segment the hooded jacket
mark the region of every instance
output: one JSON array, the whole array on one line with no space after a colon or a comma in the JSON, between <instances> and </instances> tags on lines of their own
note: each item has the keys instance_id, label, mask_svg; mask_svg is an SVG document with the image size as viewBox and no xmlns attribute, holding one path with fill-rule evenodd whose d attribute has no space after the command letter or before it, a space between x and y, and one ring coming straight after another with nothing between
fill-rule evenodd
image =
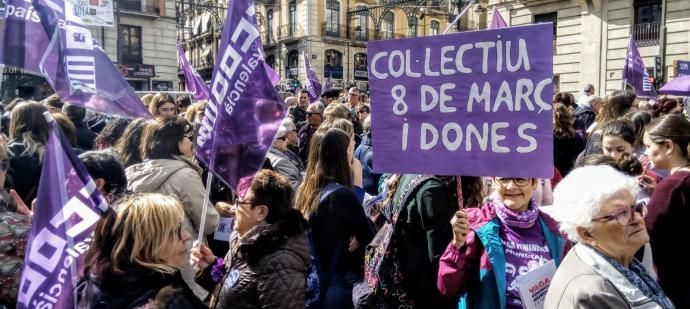
<instances>
[{"instance_id":1,"label":"hooded jacket","mask_svg":"<svg viewBox=\"0 0 690 309\"><path fill-rule=\"evenodd\" d=\"M126 169L126 174L128 181L128 189L136 192L159 193L176 197L181 203L185 212L185 227L191 235L191 239L197 239L200 225L204 196L204 188L201 178L202 170L198 165L183 157L176 157L176 159L159 159L149 160L131 166ZM208 206L204 228L204 234L210 234L215 231L219 221L219 214L212 204ZM199 298L205 298L207 292L194 283L194 272L190 265L182 270L183 276L192 289ZM187 241L188 253L191 248L193 242Z\"/></svg>"},{"instance_id":2,"label":"hooded jacket","mask_svg":"<svg viewBox=\"0 0 690 309\"><path fill-rule=\"evenodd\" d=\"M230 249L224 261L224 270L225 274L217 286L211 302L213 308L304 308L304 301L307 267L311 263L311 258L306 233L307 223L300 213L293 209L288 213L284 219L272 224L263 224L255 227L240 238L237 233L233 233L230 242ZM211 278L210 271L212 267L208 267L198 281L208 288L215 284Z\"/></svg>"}]
</instances>

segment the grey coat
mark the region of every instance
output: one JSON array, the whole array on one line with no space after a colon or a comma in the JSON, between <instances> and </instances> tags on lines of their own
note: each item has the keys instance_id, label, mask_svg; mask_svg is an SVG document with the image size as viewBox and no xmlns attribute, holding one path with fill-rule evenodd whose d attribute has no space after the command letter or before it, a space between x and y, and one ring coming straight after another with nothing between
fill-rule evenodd
<instances>
[{"instance_id":1,"label":"grey coat","mask_svg":"<svg viewBox=\"0 0 690 309\"><path fill-rule=\"evenodd\" d=\"M292 160L283 152L279 150L272 146L267 154L267 157L271 163L271 165L276 172L287 177L291 184L293 189L297 189L301 183L302 179L300 163Z\"/></svg>"}]
</instances>

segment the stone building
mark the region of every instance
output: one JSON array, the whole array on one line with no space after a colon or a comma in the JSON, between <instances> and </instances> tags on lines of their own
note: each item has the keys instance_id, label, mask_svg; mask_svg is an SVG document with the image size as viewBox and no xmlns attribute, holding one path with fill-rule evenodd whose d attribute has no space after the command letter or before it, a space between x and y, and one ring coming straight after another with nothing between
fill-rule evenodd
<instances>
[{"instance_id":1,"label":"stone building","mask_svg":"<svg viewBox=\"0 0 690 309\"><path fill-rule=\"evenodd\" d=\"M686 0L484 0L463 19L467 29L481 29L486 27L487 20L491 21L493 8L497 8L509 25L516 26L542 22L554 22L554 67L555 83L561 91L580 92L585 84L593 84L600 96L622 88L622 73L630 36L635 38L650 76L657 76L656 81L667 81L677 75L683 74L690 75L688 67L690 56L690 1ZM658 62L660 70L654 70Z\"/></svg>"}]
</instances>

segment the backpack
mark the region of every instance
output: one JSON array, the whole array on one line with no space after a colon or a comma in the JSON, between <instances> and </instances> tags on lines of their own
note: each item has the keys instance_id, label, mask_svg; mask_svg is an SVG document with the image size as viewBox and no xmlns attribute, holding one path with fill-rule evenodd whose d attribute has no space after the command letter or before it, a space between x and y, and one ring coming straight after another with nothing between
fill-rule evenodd
<instances>
[{"instance_id":1,"label":"backpack","mask_svg":"<svg viewBox=\"0 0 690 309\"><path fill-rule=\"evenodd\" d=\"M403 175L396 192L388 205L381 210L381 215L385 218L385 222L372 241L366 248L364 265L365 275L364 281L355 284L353 291L353 302L356 308L414 308L414 303L407 294L403 285L404 275L401 270L400 259L398 251L398 244L403 224L396 224L401 211L412 194L424 182L434 177L427 175Z\"/></svg>"},{"instance_id":2,"label":"backpack","mask_svg":"<svg viewBox=\"0 0 690 309\"><path fill-rule=\"evenodd\" d=\"M307 268L307 272L305 288L305 308L309 308L318 303L322 283L319 278L320 269L319 260L312 238L311 230L310 227L307 231L308 243L311 258L311 262ZM321 190L320 195L319 203L323 202L329 195L342 187L343 186L335 182L330 182ZM330 270L332 273L339 259L334 258L330 266ZM323 285L326 287L330 284L324 281ZM340 256L340 253L336 251L336 256Z\"/></svg>"}]
</instances>

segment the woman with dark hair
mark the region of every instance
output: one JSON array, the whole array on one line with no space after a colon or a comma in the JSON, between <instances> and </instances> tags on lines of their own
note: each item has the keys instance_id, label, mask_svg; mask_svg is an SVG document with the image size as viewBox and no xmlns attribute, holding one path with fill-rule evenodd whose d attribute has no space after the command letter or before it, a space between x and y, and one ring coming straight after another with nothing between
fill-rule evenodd
<instances>
[{"instance_id":1,"label":"woman with dark hair","mask_svg":"<svg viewBox=\"0 0 690 309\"><path fill-rule=\"evenodd\" d=\"M136 119L129 124L122 135L118 140L114 146L113 149L119 156L122 161L125 168L126 168L143 161L141 155L141 143L143 131L149 120L141 119Z\"/></svg>"},{"instance_id":2,"label":"woman with dark hair","mask_svg":"<svg viewBox=\"0 0 690 309\"><path fill-rule=\"evenodd\" d=\"M160 193L174 196L179 199L185 211L185 227L192 233L192 238L196 239L199 232L202 228L205 235L215 232L219 219L219 215L213 205L209 205L206 214L205 225L200 227L204 196L204 186L201 178L202 170L193 160L193 146L194 132L192 126L185 120L176 117L172 119L160 119L146 126L142 138L141 150L145 161L126 168L129 189L135 192L143 192ZM193 271L190 266L183 269L183 276L199 298L204 299L207 293L204 289L194 283L193 276ZM192 248L190 242L188 248Z\"/></svg>"},{"instance_id":3,"label":"woman with dark hair","mask_svg":"<svg viewBox=\"0 0 690 309\"><path fill-rule=\"evenodd\" d=\"M320 299L320 308L352 308L352 289L354 282L363 277L362 263L364 256L364 248L373 238L374 232L357 196L353 191L353 172L359 171L361 178L361 164L353 168L354 137L342 130L333 128L324 132L317 131L312 138L306 175L297 192L295 206L310 223L314 248L318 256L321 267L319 276L321 284Z\"/></svg>"},{"instance_id":4,"label":"woman with dark hair","mask_svg":"<svg viewBox=\"0 0 690 309\"><path fill-rule=\"evenodd\" d=\"M671 114L678 114L682 113L682 106L676 98L666 96L662 96L652 107L652 116L655 118Z\"/></svg>"},{"instance_id":5,"label":"woman with dark hair","mask_svg":"<svg viewBox=\"0 0 690 309\"><path fill-rule=\"evenodd\" d=\"M306 232L308 224L299 211L292 208L293 190L289 181L283 176L268 170L262 170L253 177L243 179L237 188L244 197L235 200L236 219L230 241L230 249L224 259L218 258L204 245L192 249L191 264L202 273L198 280L207 288L214 291L210 308L290 308L301 309L305 308L305 291L307 267L311 261Z\"/></svg>"},{"instance_id":6,"label":"woman with dark hair","mask_svg":"<svg viewBox=\"0 0 690 309\"><path fill-rule=\"evenodd\" d=\"M41 104L34 102L25 102L19 104L12 110L10 126L10 141L8 146L9 158L9 168L7 171L7 176L11 184L9 187L14 188L26 205L31 205L32 199L36 198L41 171L42 162L46 149L50 126L42 114L48 110Z\"/></svg>"},{"instance_id":7,"label":"woman with dark hair","mask_svg":"<svg viewBox=\"0 0 690 309\"><path fill-rule=\"evenodd\" d=\"M606 98L600 111L596 118L595 122L587 129L588 138L584 155L601 152L601 145L597 142L601 140L601 127L606 123L612 120L619 119L632 110L636 100L636 96L634 92L621 90L615 92Z\"/></svg>"},{"instance_id":8,"label":"woman with dark hair","mask_svg":"<svg viewBox=\"0 0 690 309\"><path fill-rule=\"evenodd\" d=\"M110 204L127 193L127 180L124 168L120 161L114 153L106 151L91 151L80 154L79 158L82 162L98 188L109 204Z\"/></svg>"},{"instance_id":9,"label":"woman with dark hair","mask_svg":"<svg viewBox=\"0 0 690 309\"><path fill-rule=\"evenodd\" d=\"M177 113L177 105L174 98L170 94L163 92L159 92L153 97L151 102L149 106L149 110L152 115L157 119L170 119L176 117Z\"/></svg>"},{"instance_id":10,"label":"woman with dark hair","mask_svg":"<svg viewBox=\"0 0 690 309\"><path fill-rule=\"evenodd\" d=\"M553 107L554 141L553 150L554 160L554 164L562 176L568 175L579 153L584 149L585 145L583 138L576 132L573 126L574 120L572 114L564 104L558 103L554 103Z\"/></svg>"},{"instance_id":11,"label":"woman with dark hair","mask_svg":"<svg viewBox=\"0 0 690 309\"><path fill-rule=\"evenodd\" d=\"M117 142L123 135L131 120L124 118L113 118L109 120L101 132L99 133L94 141L94 146L96 150L103 150L109 148L114 147Z\"/></svg>"},{"instance_id":12,"label":"woman with dark hair","mask_svg":"<svg viewBox=\"0 0 690 309\"><path fill-rule=\"evenodd\" d=\"M677 308L690 308L690 280L690 270L687 266L687 255L679 254L678 250L687 244L687 238L684 233L690 214L690 160L688 147L690 143L690 122L682 116L677 114L671 114L654 120L647 126L644 136L645 152L656 168L666 170L671 174L659 182L651 196L648 206L649 212L645 219L646 224L649 235L660 285Z\"/></svg>"},{"instance_id":13,"label":"woman with dark hair","mask_svg":"<svg viewBox=\"0 0 690 309\"><path fill-rule=\"evenodd\" d=\"M190 233L184 226L185 211L175 198L158 194L134 194L112 205L96 225L91 245L85 259L84 283L77 290L78 308L208 308L193 293L180 275L180 269L188 266L187 253L185 243L190 241Z\"/></svg>"}]
</instances>

